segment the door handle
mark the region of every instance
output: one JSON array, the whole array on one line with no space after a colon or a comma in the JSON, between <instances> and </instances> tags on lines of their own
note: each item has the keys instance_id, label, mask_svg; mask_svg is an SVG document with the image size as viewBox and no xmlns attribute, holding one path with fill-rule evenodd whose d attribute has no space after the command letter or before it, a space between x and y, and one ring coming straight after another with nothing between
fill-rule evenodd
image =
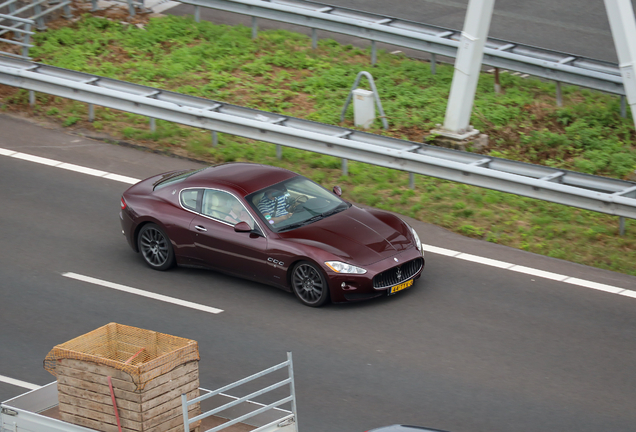
<instances>
[{"instance_id":1,"label":"door handle","mask_svg":"<svg viewBox=\"0 0 636 432\"><path fill-rule=\"evenodd\" d=\"M196 225L195 228L197 230L203 232L207 232L207 229L200 225Z\"/></svg>"}]
</instances>

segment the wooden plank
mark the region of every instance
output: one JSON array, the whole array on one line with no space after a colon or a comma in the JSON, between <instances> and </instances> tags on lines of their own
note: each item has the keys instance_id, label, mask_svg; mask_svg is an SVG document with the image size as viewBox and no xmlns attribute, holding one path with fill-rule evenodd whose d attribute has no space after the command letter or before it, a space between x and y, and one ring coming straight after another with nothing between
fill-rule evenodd
<instances>
[{"instance_id":1,"label":"wooden plank","mask_svg":"<svg viewBox=\"0 0 636 432\"><path fill-rule=\"evenodd\" d=\"M63 403L59 403L59 409L61 413L70 414L77 417L85 418L102 423L105 423L113 425L117 425L116 418L113 410L110 414L94 411L87 409ZM135 431L142 431L142 423L120 417L121 428L124 428Z\"/></svg>"},{"instance_id":2,"label":"wooden plank","mask_svg":"<svg viewBox=\"0 0 636 432\"><path fill-rule=\"evenodd\" d=\"M111 376L113 380L115 379L131 383L135 383L133 376L121 370L108 366L86 361L71 359L59 359L56 369L62 366L61 370L63 374L73 377L70 373L66 372L69 369L85 372L106 377ZM151 380L145 384L144 389L140 391L148 391L160 385L180 377L194 371L198 371L198 361L190 361L176 367L172 370ZM119 389L125 387L118 384Z\"/></svg>"},{"instance_id":3,"label":"wooden plank","mask_svg":"<svg viewBox=\"0 0 636 432\"><path fill-rule=\"evenodd\" d=\"M105 432L118 432L118 428L117 425L113 425L89 419L79 416L63 412L60 412L60 417L62 420L72 424L90 428L98 431ZM133 430L122 427L122 432L139 432Z\"/></svg>"},{"instance_id":4,"label":"wooden plank","mask_svg":"<svg viewBox=\"0 0 636 432\"><path fill-rule=\"evenodd\" d=\"M190 373L195 372L198 374L199 368L198 361L191 361L175 367L172 371L170 371L153 379L146 383L142 391L145 392L152 390L158 386L179 378Z\"/></svg>"},{"instance_id":5,"label":"wooden plank","mask_svg":"<svg viewBox=\"0 0 636 432\"><path fill-rule=\"evenodd\" d=\"M60 376L79 379L81 380L99 384L107 384L107 375L98 374L91 372L67 367L59 364L56 368L56 372L58 377L58 382ZM137 391L137 385L132 382L111 377L113 387L131 392Z\"/></svg>"},{"instance_id":6,"label":"wooden plank","mask_svg":"<svg viewBox=\"0 0 636 432\"><path fill-rule=\"evenodd\" d=\"M59 405L72 406L82 408L93 411L109 414L114 413L113 409L112 400L109 399L107 403L101 403L63 394L58 394ZM133 411L123 408L118 403L118 410L120 417L139 422L143 421L142 413L138 411Z\"/></svg>"},{"instance_id":7,"label":"wooden plank","mask_svg":"<svg viewBox=\"0 0 636 432\"><path fill-rule=\"evenodd\" d=\"M141 394L142 400L140 401L144 402L166 393L178 387L180 388L193 381L198 381L198 371L195 371L167 382Z\"/></svg>"},{"instance_id":8,"label":"wooden plank","mask_svg":"<svg viewBox=\"0 0 636 432\"><path fill-rule=\"evenodd\" d=\"M161 404L174 397L179 397L182 393L186 393L199 387L199 381L192 375L186 375L176 380L169 382L146 393L141 394L134 392L130 392L115 388L113 389L116 399L122 399L138 403L150 402L154 399L162 398L161 401L151 403L147 408ZM106 395L110 395L110 390L108 384L100 384L59 375L57 383Z\"/></svg>"},{"instance_id":9,"label":"wooden plank","mask_svg":"<svg viewBox=\"0 0 636 432\"><path fill-rule=\"evenodd\" d=\"M128 401L117 401L118 410L121 417L140 422L148 420L152 420L161 415L172 410L178 410L177 415L181 415L181 398L174 398L172 400L143 412L140 411L139 404L135 404L132 408L125 403ZM70 395L59 392L58 397L59 403L70 405L108 414L113 413L112 399L108 396L104 396L98 401ZM191 392L186 395L189 401L199 396L198 389Z\"/></svg>"},{"instance_id":10,"label":"wooden plank","mask_svg":"<svg viewBox=\"0 0 636 432\"><path fill-rule=\"evenodd\" d=\"M198 381L194 383L197 383L196 387L190 390L182 391L177 390L169 394L165 394L149 401L141 404L141 408L142 412L146 412L156 407L173 400L180 400L181 394L186 394L188 400L194 399L199 396Z\"/></svg>"},{"instance_id":11,"label":"wooden plank","mask_svg":"<svg viewBox=\"0 0 636 432\"><path fill-rule=\"evenodd\" d=\"M167 421L175 417L183 419L181 403L179 405L171 409L166 408L165 410L156 411L154 416L150 417L146 417L148 413L143 413L144 418L142 423L144 431L154 428L163 424ZM201 414L200 404L193 404L189 409L189 419Z\"/></svg>"},{"instance_id":12,"label":"wooden plank","mask_svg":"<svg viewBox=\"0 0 636 432\"><path fill-rule=\"evenodd\" d=\"M110 396L110 390L108 384L100 384L69 377L65 376L58 376L58 385L60 384L101 394ZM114 393L117 400L122 399L138 403L142 403L141 394L133 392L127 392L127 391L114 388Z\"/></svg>"},{"instance_id":13,"label":"wooden plank","mask_svg":"<svg viewBox=\"0 0 636 432\"><path fill-rule=\"evenodd\" d=\"M164 430L183 423L183 419L180 407L173 410L160 418L151 419L147 421L134 421L120 416L120 422L122 429L127 429L131 431L144 432L154 429L159 430ZM117 427L117 423L112 406L110 413L101 412L75 406L60 402L58 406L61 418L67 422L63 415L68 415L72 416L73 422L81 418L87 420ZM193 417L201 413L199 406L192 406L189 411L189 416Z\"/></svg>"},{"instance_id":14,"label":"wooden plank","mask_svg":"<svg viewBox=\"0 0 636 432\"><path fill-rule=\"evenodd\" d=\"M88 361L69 359L59 359L56 368L61 365L67 367L99 375L106 376L133 383L133 377L129 374L121 370L109 366L103 365Z\"/></svg>"},{"instance_id":15,"label":"wooden plank","mask_svg":"<svg viewBox=\"0 0 636 432\"><path fill-rule=\"evenodd\" d=\"M58 383L58 398L62 395L66 395L103 404L112 403L110 392L107 394L98 393L83 389ZM137 412L141 412L142 407L141 403L137 403L121 399L117 399L118 407Z\"/></svg>"}]
</instances>

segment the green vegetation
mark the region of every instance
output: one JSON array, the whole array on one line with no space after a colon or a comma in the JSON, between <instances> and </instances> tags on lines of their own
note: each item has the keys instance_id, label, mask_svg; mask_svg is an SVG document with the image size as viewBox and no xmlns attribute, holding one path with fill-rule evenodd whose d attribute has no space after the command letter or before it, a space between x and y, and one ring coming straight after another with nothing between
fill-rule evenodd
<instances>
[{"instance_id":1,"label":"green vegetation","mask_svg":"<svg viewBox=\"0 0 636 432\"><path fill-rule=\"evenodd\" d=\"M151 19L144 28L87 15L71 25L35 35L35 47L30 52L39 62L330 124L339 124L340 110L358 71L370 70L369 51L323 39L313 51L309 37L285 31L263 31L252 41L250 28L221 26L173 16ZM85 104L40 95L32 114L50 117L67 127L97 130L115 137L171 153L213 162L234 161L258 161L293 169L327 186L340 183L348 200L398 212L473 237L571 261L636 275L636 222L627 220L627 236L618 237L618 218L417 175L415 191L408 188L408 174L349 161L349 176L342 177L340 159L285 147L281 161L276 158L276 146L220 134L218 147L211 147L211 133L158 120L156 131L151 133L147 118L96 106L96 123L88 124ZM490 144L484 154L624 179L636 169L635 135L631 117L621 118L618 97L573 87L563 87L565 107L555 107L555 84L504 74L500 75L505 94L494 94L493 76L485 74L480 79L471 124L490 136ZM450 66L438 65L436 75L431 75L429 64L399 56L379 52L377 67L372 70L391 129L384 132L378 119L370 132L421 142L428 130L443 121L453 70ZM30 110L26 91L4 91L4 110ZM352 127L352 111L343 126Z\"/></svg>"}]
</instances>

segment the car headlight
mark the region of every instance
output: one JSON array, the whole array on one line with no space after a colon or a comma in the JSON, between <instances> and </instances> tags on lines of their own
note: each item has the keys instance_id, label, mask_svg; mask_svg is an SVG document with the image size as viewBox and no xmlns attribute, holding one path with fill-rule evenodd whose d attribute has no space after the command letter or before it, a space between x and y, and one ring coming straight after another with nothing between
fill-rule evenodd
<instances>
[{"instance_id":1,"label":"car headlight","mask_svg":"<svg viewBox=\"0 0 636 432\"><path fill-rule=\"evenodd\" d=\"M338 273L351 274L363 274L367 272L367 270L362 268L345 263L337 261L329 261L325 263L329 268Z\"/></svg>"},{"instance_id":2,"label":"car headlight","mask_svg":"<svg viewBox=\"0 0 636 432\"><path fill-rule=\"evenodd\" d=\"M422 249L422 245L418 235L415 230L411 227L409 226L410 229L414 237L416 243L416 247L421 253Z\"/></svg>"}]
</instances>

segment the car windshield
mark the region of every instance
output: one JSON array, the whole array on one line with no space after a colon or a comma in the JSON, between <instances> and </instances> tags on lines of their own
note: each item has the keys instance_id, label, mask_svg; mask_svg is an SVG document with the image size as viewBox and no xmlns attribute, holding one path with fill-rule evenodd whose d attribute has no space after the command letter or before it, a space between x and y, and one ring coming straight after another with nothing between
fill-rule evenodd
<instances>
[{"instance_id":1,"label":"car windshield","mask_svg":"<svg viewBox=\"0 0 636 432\"><path fill-rule=\"evenodd\" d=\"M245 197L247 201L264 223L276 232L289 231L310 224L344 210L348 209L351 205L321 186L302 176L298 176L266 188Z\"/></svg>"}]
</instances>

